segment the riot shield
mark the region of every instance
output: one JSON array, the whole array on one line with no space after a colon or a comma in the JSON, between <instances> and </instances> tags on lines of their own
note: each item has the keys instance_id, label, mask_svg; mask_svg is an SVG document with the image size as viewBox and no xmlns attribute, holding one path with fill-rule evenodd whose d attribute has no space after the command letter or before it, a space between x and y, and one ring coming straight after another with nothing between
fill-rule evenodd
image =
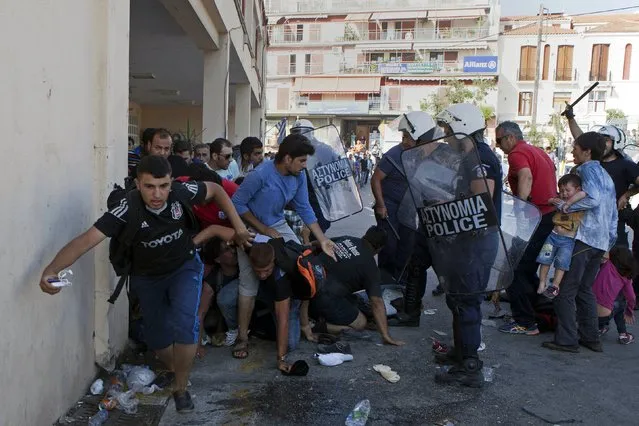
<instances>
[{"instance_id":1,"label":"riot shield","mask_svg":"<svg viewBox=\"0 0 639 426\"><path fill-rule=\"evenodd\" d=\"M439 282L448 294L474 295L506 288L512 282L513 272L542 217L539 210L533 205L503 192L500 208L496 207L489 190L475 142L467 135L457 134L422 144L402 152L402 162L409 185L408 193L414 205L412 222L416 224L421 238L425 238ZM406 214L404 220L411 215Z\"/></svg>"},{"instance_id":2,"label":"riot shield","mask_svg":"<svg viewBox=\"0 0 639 426\"><path fill-rule=\"evenodd\" d=\"M625 145L622 151L622 154L634 162L637 163L639 162L639 145L631 144Z\"/></svg>"},{"instance_id":3,"label":"riot shield","mask_svg":"<svg viewBox=\"0 0 639 426\"><path fill-rule=\"evenodd\" d=\"M309 157L307 163L307 176L316 195L324 218L330 222L334 222L363 211L363 204L355 177L341 139L339 131L333 124L319 128L304 130L299 132L310 140L315 149L315 154Z\"/></svg>"}]
</instances>

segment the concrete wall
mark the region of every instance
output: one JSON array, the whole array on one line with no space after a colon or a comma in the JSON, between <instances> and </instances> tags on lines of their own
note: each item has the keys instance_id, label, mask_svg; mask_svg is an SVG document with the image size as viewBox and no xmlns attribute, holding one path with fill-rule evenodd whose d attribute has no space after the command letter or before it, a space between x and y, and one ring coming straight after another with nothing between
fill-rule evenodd
<instances>
[{"instance_id":1,"label":"concrete wall","mask_svg":"<svg viewBox=\"0 0 639 426\"><path fill-rule=\"evenodd\" d=\"M192 133L195 132L197 140L201 140L203 125L203 115L201 106L168 106L146 105L141 105L140 114L140 130L149 127L164 127L168 129L172 132L180 132L186 135L187 131L187 123Z\"/></svg>"},{"instance_id":2,"label":"concrete wall","mask_svg":"<svg viewBox=\"0 0 639 426\"><path fill-rule=\"evenodd\" d=\"M55 297L41 293L38 284L42 269L68 240L92 225L105 203L104 193L117 176L124 176L126 168L127 103L129 3L121 0L69 0L62 2L20 2L0 0L0 27L11 36L0 39L3 62L0 83L0 108L6 140L0 166L11 182L0 189L4 207L0 213L1 233L0 266L3 276L3 296L0 300L0 382L4 388L0 418L1 425L50 425L83 394L94 375L96 358L109 359L123 346L126 336L127 311L97 305L96 298L102 298L112 283L103 250L88 254L74 265L74 285ZM93 321L96 310L104 313L97 328Z\"/></svg>"}]
</instances>

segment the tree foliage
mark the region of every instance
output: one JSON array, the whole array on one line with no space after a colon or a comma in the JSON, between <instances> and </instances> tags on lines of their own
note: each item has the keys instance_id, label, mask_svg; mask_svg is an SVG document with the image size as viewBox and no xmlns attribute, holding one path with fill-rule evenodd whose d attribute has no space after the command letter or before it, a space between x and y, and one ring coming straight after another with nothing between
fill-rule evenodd
<instances>
[{"instance_id":1,"label":"tree foliage","mask_svg":"<svg viewBox=\"0 0 639 426\"><path fill-rule=\"evenodd\" d=\"M495 111L494 107L484 104L486 98L490 92L496 89L496 84L494 80L488 80L478 79L473 81L473 84L469 86L460 80L450 80L445 87L442 93L434 93L425 98L420 101L420 106L421 110L426 111L436 116L449 105L459 103L472 103L480 107L484 116L487 120L495 117Z\"/></svg>"},{"instance_id":2,"label":"tree foliage","mask_svg":"<svg viewBox=\"0 0 639 426\"><path fill-rule=\"evenodd\" d=\"M627 117L625 113L620 109L607 109L606 112L606 120L607 122L612 121L618 119L624 119Z\"/></svg>"}]
</instances>

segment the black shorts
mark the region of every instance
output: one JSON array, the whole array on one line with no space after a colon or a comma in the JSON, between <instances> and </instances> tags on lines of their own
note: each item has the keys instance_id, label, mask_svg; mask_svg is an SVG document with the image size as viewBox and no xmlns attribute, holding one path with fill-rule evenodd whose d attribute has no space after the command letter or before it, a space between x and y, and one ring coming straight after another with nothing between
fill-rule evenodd
<instances>
[{"instance_id":1,"label":"black shorts","mask_svg":"<svg viewBox=\"0 0 639 426\"><path fill-rule=\"evenodd\" d=\"M317 316L323 317L327 323L343 326L349 326L355 321L360 313L357 297L353 295L348 295L344 297L335 296L322 290L315 298L311 299L310 306L311 311Z\"/></svg>"}]
</instances>

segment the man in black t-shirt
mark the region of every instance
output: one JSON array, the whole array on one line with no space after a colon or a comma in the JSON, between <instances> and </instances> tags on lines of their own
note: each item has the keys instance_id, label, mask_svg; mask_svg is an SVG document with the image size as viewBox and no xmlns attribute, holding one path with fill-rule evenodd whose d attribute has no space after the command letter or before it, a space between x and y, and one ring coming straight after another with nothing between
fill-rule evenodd
<instances>
[{"instance_id":1,"label":"man in black t-shirt","mask_svg":"<svg viewBox=\"0 0 639 426\"><path fill-rule=\"evenodd\" d=\"M328 332L337 334L346 329L363 330L367 324L366 317L359 310L356 297L352 293L365 290L368 294L375 321L384 343L401 346L403 342L392 339L389 333L384 302L382 296L380 272L374 258L386 241L387 235L380 227L372 226L362 238L346 236L331 239L335 244L335 254L337 261L322 252L314 259L325 268L326 278L316 295L310 301L310 309L326 319ZM289 326L289 315L291 308L291 299L302 300L299 315L299 319L302 331L310 341L314 337L308 319L310 285L295 271L296 258L280 254L283 250L284 240L280 239L269 239L266 244L255 243L249 256L254 271L262 284L274 294L277 331L278 368L283 371L288 371L291 367L286 361L286 356L289 330L296 328ZM255 241L261 241L257 235Z\"/></svg>"},{"instance_id":2,"label":"man in black t-shirt","mask_svg":"<svg viewBox=\"0 0 639 426\"><path fill-rule=\"evenodd\" d=\"M117 237L126 229L127 221L135 217L141 219L140 227L133 241L132 250L130 285L139 298L145 327L145 342L149 348L155 350L157 355L171 373L159 377L156 381L159 387L168 386L175 378L174 395L177 411L182 412L192 411L194 407L186 387L191 366L197 347L199 328L197 313L201 289L203 268L195 247L216 234L207 229L196 235L187 210L191 205L200 204L210 200L214 200L228 216L235 229L234 241L240 245L249 244L250 235L226 193L219 185L207 182L171 183L171 167L165 157L150 155L144 157L138 166L136 182L138 192L130 195L141 198L142 211L133 211L125 195L111 210L107 212L87 231L74 239L61 249L50 264L44 270L40 283L41 290L49 294L57 294L61 289L54 285L58 273L71 265L84 254L108 237Z\"/></svg>"}]
</instances>

